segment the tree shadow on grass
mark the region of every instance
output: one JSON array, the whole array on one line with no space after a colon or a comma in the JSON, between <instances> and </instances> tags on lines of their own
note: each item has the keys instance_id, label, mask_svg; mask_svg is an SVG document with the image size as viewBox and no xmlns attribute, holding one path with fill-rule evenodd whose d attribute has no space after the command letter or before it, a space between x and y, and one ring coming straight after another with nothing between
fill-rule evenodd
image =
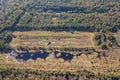
<instances>
[{"instance_id":1,"label":"tree shadow on grass","mask_svg":"<svg viewBox=\"0 0 120 80\"><path fill-rule=\"evenodd\" d=\"M35 60L38 58L40 58L46 60L46 59L49 55L51 53L45 52L41 53L43 52L30 52L32 53L27 52L25 53L17 53L19 54L15 57L17 60L21 60L26 61L30 59Z\"/></svg>"}]
</instances>

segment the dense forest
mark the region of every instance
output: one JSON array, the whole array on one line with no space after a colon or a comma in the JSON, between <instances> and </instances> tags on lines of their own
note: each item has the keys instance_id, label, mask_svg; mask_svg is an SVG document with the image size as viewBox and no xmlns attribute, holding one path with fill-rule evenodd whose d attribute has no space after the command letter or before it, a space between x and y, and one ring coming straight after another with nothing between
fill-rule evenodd
<instances>
[{"instance_id":1,"label":"dense forest","mask_svg":"<svg viewBox=\"0 0 120 80\"><path fill-rule=\"evenodd\" d=\"M73 0L29 0L17 0L19 1L11 0L0 0L0 25L0 33L5 33L7 35L6 30L7 32L16 31L24 31L37 30L56 31L70 31L97 32L97 34L95 38L96 42L96 44L102 48L103 49L108 49L115 46L119 47L117 40L113 34L113 33L118 31L120 27L120 10L119 5L120 7L120 1L118 0ZM7 43L8 45L10 41L4 41L6 40L5 38L3 42L3 37L0 44L6 46ZM1 50L3 46L0 46ZM2 37L2 34L0 36ZM102 35L102 40L101 38Z\"/></svg>"},{"instance_id":2,"label":"dense forest","mask_svg":"<svg viewBox=\"0 0 120 80\"><path fill-rule=\"evenodd\" d=\"M2 13L4 11L3 15L1 15L2 19L1 20L1 27L3 27L2 31L7 30L5 29L10 29L14 31L16 30L20 31L37 30L37 29L44 30L60 31L61 30L68 31L72 30L85 31L102 31L106 30L107 31L116 32L119 28L120 23L119 25L120 20L119 18L120 16L119 11L120 1L116 0L111 1L107 0L93 0L95 1L87 0L75 0L77 1L69 0L48 0L40 1L42 0L30 1L24 0L20 0L20 1L9 4L6 4L10 2L0 1L5 3L1 3L3 6L1 6L1 10L3 10ZM7 11L5 6L4 8L5 5L9 7ZM9 0L11 1L13 0Z\"/></svg>"},{"instance_id":3,"label":"dense forest","mask_svg":"<svg viewBox=\"0 0 120 80\"><path fill-rule=\"evenodd\" d=\"M45 80L82 80L80 79L85 80L96 80L94 79L99 80L119 80L120 76L110 75L108 75L100 73L95 74L92 72L85 70L84 70L80 72L75 73L73 72L74 73L68 72L53 71L49 71L47 72L38 70L22 69L2 69L4 70L0 70L0 79L3 80L10 79L10 80L12 79L17 80L21 79L24 80L28 79L26 80L34 80L32 79L36 80L40 80L38 79Z\"/></svg>"}]
</instances>

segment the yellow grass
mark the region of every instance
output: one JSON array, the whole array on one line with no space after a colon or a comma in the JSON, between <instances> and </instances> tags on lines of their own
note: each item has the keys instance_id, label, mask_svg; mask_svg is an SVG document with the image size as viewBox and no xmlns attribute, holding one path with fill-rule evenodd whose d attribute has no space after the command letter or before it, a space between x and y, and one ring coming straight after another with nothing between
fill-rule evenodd
<instances>
[{"instance_id":1,"label":"yellow grass","mask_svg":"<svg viewBox=\"0 0 120 80\"><path fill-rule=\"evenodd\" d=\"M81 54L83 55L76 57L78 56L73 56L73 60L72 58L71 62L65 61L61 58L58 58L58 59L54 57L54 53L52 53L47 57L45 61L41 58L37 58L36 60L29 59L25 62L17 62L15 58L12 58L8 63L6 59L7 54L0 54L0 67L7 67L12 68L27 69L25 68L30 69L44 70L57 71L77 71L86 69L96 73L101 72L109 73L118 74L120 75L120 53L119 55L120 49L115 49L117 50L110 50L107 52L108 56L109 57L101 57L100 59L96 57L98 56L97 53L91 53L93 54L86 56L85 54ZM43 46L45 47L47 46L45 45L26 45L21 42L30 41L40 41L47 42L49 41L54 42L52 41L56 42L58 41L59 43L49 45L48 47L55 46L63 47L67 46L76 47L74 46L80 47L82 46L87 47L90 45L92 47L94 47L93 39L94 35L93 33L83 32L76 32L73 34L72 34L69 32L54 32L36 31L33 31L29 32L15 32L12 34L16 36L16 38L14 38L10 44L12 47L23 46L29 46L27 47L34 46ZM32 38L33 39L21 39L22 37L23 36L35 37L34 36L40 37L41 38L36 39ZM65 42L65 41L70 44L63 44L66 46L63 46L59 44L60 42ZM62 36L59 41L55 38L52 36ZM67 36L68 37L64 39L63 36ZM44 38L45 37L46 35L49 39ZM79 38L73 38L77 36ZM86 36L86 39L82 38ZM44 36L43 38L41 37L43 36ZM70 39L69 37L68 36L70 36ZM79 43L79 46L78 45Z\"/></svg>"},{"instance_id":2,"label":"yellow grass","mask_svg":"<svg viewBox=\"0 0 120 80\"><path fill-rule=\"evenodd\" d=\"M117 33L117 34L114 35L116 36L119 43L120 45L120 29Z\"/></svg>"},{"instance_id":3,"label":"yellow grass","mask_svg":"<svg viewBox=\"0 0 120 80\"><path fill-rule=\"evenodd\" d=\"M43 59L39 58L38 59L34 61L35 60L30 59L25 62L17 62L16 59L12 58L8 63L6 58L7 54L0 54L0 67L7 68L5 67L11 68L28 69L34 69L48 71L77 71L81 70L86 69L90 71L98 73L98 72L119 74L120 76L120 60L119 62L120 57L118 56L120 56L119 51L120 53L120 49L115 49L117 50L112 50L108 51L109 56L107 57L101 57L101 59L97 58L97 54L96 53L92 53L92 54L87 56L84 54L82 54L82 55L78 57L74 56L72 60L70 61L72 62L65 61L61 58L58 59L54 58L54 56L52 52L48 57L47 57L45 61ZM114 55L115 52L118 55ZM117 72L114 72L115 71Z\"/></svg>"},{"instance_id":4,"label":"yellow grass","mask_svg":"<svg viewBox=\"0 0 120 80\"><path fill-rule=\"evenodd\" d=\"M25 35L36 36L84 36L93 37L95 35L93 33L87 32L74 32L74 34L71 34L71 32L58 32L44 31L33 31L21 32L17 32L19 31L15 32L12 34L17 36L21 35Z\"/></svg>"},{"instance_id":5,"label":"yellow grass","mask_svg":"<svg viewBox=\"0 0 120 80\"><path fill-rule=\"evenodd\" d=\"M32 31L28 32L15 32L12 34L16 36L16 38L14 38L10 44L12 48L13 47L14 48L18 46L22 46L35 47L33 46L37 47L59 47L57 48L68 47L81 48L90 47L94 47L94 43L93 40L94 34L89 32L73 32L75 33L67 32L55 32L39 31ZM29 42L33 42L38 43L38 42L42 44L24 44ZM50 42L52 43L48 46L48 43Z\"/></svg>"}]
</instances>

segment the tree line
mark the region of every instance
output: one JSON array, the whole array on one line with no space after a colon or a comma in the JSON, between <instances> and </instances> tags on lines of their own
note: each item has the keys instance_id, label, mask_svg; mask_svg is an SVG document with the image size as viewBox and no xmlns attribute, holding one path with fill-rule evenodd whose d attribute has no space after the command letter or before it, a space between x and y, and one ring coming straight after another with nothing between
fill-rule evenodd
<instances>
[{"instance_id":1,"label":"tree line","mask_svg":"<svg viewBox=\"0 0 120 80\"><path fill-rule=\"evenodd\" d=\"M34 0L36 1L31 0L27 1L25 0L11 1L11 2L8 0L0 3L1 4L3 4L0 6L3 13L5 14L0 15L2 18L3 22L0 23L0 30L1 36L3 32L4 33L7 35L5 32L8 31L8 32L15 31L27 31L36 30L55 31L73 31L92 32L96 32L97 34L95 38L96 44L102 48L107 49L106 47L112 47L116 45L118 46L118 43L116 38L113 34L112 37L113 38L108 38L110 32L114 33L117 32L120 28L120 17L119 6L120 1L118 0L97 0L91 1L93 0L87 0L88 3L85 2L87 1L75 0L77 1L69 0ZM6 42L6 38L3 42L1 39L1 45L5 44L5 45L10 43L3 43ZM97 36L99 37L101 35L103 38L96 39ZM110 43L105 43L108 41ZM10 3L12 4L7 4Z\"/></svg>"},{"instance_id":2,"label":"tree line","mask_svg":"<svg viewBox=\"0 0 120 80\"><path fill-rule=\"evenodd\" d=\"M91 80L95 79L102 80L108 80L106 79L113 80L119 80L120 78L120 76L111 75L107 75L102 73L93 74L95 73L85 70L84 70L76 72L72 72L66 71L62 72L58 71L45 71L47 72L38 70L24 69L18 69L8 68L6 69L0 69L0 79L2 80L6 79L4 80L9 79L15 79L19 80L23 79L21 80L27 80L25 79L29 80L34 79L51 80L61 79L64 80L68 80L72 79L72 80L87 79Z\"/></svg>"}]
</instances>

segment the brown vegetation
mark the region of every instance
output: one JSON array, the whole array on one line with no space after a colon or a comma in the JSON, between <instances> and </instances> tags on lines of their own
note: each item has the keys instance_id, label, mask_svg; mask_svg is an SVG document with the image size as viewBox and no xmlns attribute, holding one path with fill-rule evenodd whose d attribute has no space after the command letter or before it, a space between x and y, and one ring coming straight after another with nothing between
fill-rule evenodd
<instances>
[{"instance_id":1,"label":"brown vegetation","mask_svg":"<svg viewBox=\"0 0 120 80\"><path fill-rule=\"evenodd\" d=\"M93 39L94 35L93 33L83 32L54 32L38 31L33 31L29 32L14 32L13 34L15 37L10 44L13 48L18 50L19 49L22 47L25 49L30 50L28 51L33 50L36 48L38 50L42 50L39 48L45 48L43 49L51 50L51 49L55 50L55 48L59 50L69 49L67 50L71 51L73 49L87 48L91 48L95 47L94 44Z\"/></svg>"}]
</instances>

